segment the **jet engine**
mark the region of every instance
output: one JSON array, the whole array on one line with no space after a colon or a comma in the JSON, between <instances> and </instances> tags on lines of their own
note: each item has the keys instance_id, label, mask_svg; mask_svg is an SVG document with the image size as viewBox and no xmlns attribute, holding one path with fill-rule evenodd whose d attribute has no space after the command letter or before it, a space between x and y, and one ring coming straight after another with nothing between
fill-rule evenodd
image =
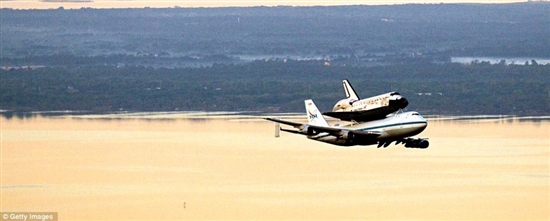
<instances>
[{"instance_id":1,"label":"jet engine","mask_svg":"<svg viewBox=\"0 0 550 221\"><path fill-rule=\"evenodd\" d=\"M315 128L311 128L306 125L304 125L300 131L302 133L309 136L316 135L320 133L318 132L313 129Z\"/></svg>"},{"instance_id":2,"label":"jet engine","mask_svg":"<svg viewBox=\"0 0 550 221\"><path fill-rule=\"evenodd\" d=\"M341 139L350 140L350 141L354 139L355 138L355 134L353 132L349 131L342 131L340 135L340 137Z\"/></svg>"},{"instance_id":3,"label":"jet engine","mask_svg":"<svg viewBox=\"0 0 550 221\"><path fill-rule=\"evenodd\" d=\"M423 149L428 148L429 144L429 141L425 139L420 139L421 138L417 139L412 139L405 142L405 147L410 148L418 148Z\"/></svg>"}]
</instances>

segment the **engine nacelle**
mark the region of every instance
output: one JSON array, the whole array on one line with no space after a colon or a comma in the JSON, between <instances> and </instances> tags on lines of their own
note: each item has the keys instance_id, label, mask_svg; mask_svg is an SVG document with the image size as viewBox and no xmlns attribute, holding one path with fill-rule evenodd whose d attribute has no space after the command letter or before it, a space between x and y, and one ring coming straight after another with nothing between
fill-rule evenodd
<instances>
[{"instance_id":1,"label":"engine nacelle","mask_svg":"<svg viewBox=\"0 0 550 221\"><path fill-rule=\"evenodd\" d=\"M351 141L352 140L355 138L355 134L352 132L348 131L345 131L341 132L340 138L343 139Z\"/></svg>"},{"instance_id":2,"label":"engine nacelle","mask_svg":"<svg viewBox=\"0 0 550 221\"><path fill-rule=\"evenodd\" d=\"M306 125L304 125L300 131L302 131L300 132L306 135L311 136L319 134L319 132L315 131L314 128L311 128Z\"/></svg>"},{"instance_id":3,"label":"engine nacelle","mask_svg":"<svg viewBox=\"0 0 550 221\"><path fill-rule=\"evenodd\" d=\"M347 111L351 110L352 104L357 101L357 100L350 98L345 98L347 99L343 99L337 102L336 104L333 108L333 112L340 111Z\"/></svg>"},{"instance_id":4,"label":"engine nacelle","mask_svg":"<svg viewBox=\"0 0 550 221\"><path fill-rule=\"evenodd\" d=\"M419 148L423 149L428 148L429 144L429 141L425 139L414 139L406 141L405 146L405 147L410 148Z\"/></svg>"},{"instance_id":5,"label":"engine nacelle","mask_svg":"<svg viewBox=\"0 0 550 221\"><path fill-rule=\"evenodd\" d=\"M418 142L418 148L424 149L429 147L429 141L425 139L420 139Z\"/></svg>"}]
</instances>

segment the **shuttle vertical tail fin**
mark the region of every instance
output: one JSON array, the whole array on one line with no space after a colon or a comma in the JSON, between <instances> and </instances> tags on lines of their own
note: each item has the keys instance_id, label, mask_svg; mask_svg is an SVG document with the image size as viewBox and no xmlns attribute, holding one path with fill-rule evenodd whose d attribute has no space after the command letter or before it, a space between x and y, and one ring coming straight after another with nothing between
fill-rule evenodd
<instances>
[{"instance_id":1,"label":"shuttle vertical tail fin","mask_svg":"<svg viewBox=\"0 0 550 221\"><path fill-rule=\"evenodd\" d=\"M357 100L361 100L360 99L353 88L350 82L346 79L344 79L342 83L344 88L344 90L346 94L346 98L351 98L357 101Z\"/></svg>"},{"instance_id":2,"label":"shuttle vertical tail fin","mask_svg":"<svg viewBox=\"0 0 550 221\"><path fill-rule=\"evenodd\" d=\"M310 125L319 126L329 127L328 123L325 119L312 100L311 99L309 100L305 100L305 104L306 112L308 119L308 121Z\"/></svg>"}]
</instances>

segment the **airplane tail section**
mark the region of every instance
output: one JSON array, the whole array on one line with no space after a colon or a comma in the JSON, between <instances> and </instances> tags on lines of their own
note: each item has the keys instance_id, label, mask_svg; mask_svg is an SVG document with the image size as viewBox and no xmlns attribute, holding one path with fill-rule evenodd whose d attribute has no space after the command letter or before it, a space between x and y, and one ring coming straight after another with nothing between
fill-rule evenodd
<instances>
[{"instance_id":1,"label":"airplane tail section","mask_svg":"<svg viewBox=\"0 0 550 221\"><path fill-rule=\"evenodd\" d=\"M328 123L324 118L312 100L311 99L309 100L305 100L305 104L306 112L308 119L309 125L328 127L330 127Z\"/></svg>"},{"instance_id":2,"label":"airplane tail section","mask_svg":"<svg viewBox=\"0 0 550 221\"><path fill-rule=\"evenodd\" d=\"M346 98L351 98L357 101L357 100L361 100L360 99L353 88L350 82L346 79L344 79L342 83L344 88L344 90L346 94Z\"/></svg>"}]
</instances>

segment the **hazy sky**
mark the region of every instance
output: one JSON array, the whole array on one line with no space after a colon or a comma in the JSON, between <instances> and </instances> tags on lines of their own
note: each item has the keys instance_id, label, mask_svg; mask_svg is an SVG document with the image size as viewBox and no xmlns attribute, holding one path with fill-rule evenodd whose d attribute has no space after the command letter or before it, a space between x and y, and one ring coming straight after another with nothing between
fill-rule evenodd
<instances>
[{"instance_id":1,"label":"hazy sky","mask_svg":"<svg viewBox=\"0 0 550 221\"><path fill-rule=\"evenodd\" d=\"M238 6L275 6L279 5L300 6L327 5L379 5L392 4L429 3L433 4L446 3L502 3L525 2L528 0L436 0L255 0L251 1L245 0L161 0L158 1L154 0L0 0L0 7L5 8L30 9L43 9L63 7L66 8L80 8L84 7L103 8L130 8L153 7L172 7L176 6L183 7L215 7Z\"/></svg>"}]
</instances>

